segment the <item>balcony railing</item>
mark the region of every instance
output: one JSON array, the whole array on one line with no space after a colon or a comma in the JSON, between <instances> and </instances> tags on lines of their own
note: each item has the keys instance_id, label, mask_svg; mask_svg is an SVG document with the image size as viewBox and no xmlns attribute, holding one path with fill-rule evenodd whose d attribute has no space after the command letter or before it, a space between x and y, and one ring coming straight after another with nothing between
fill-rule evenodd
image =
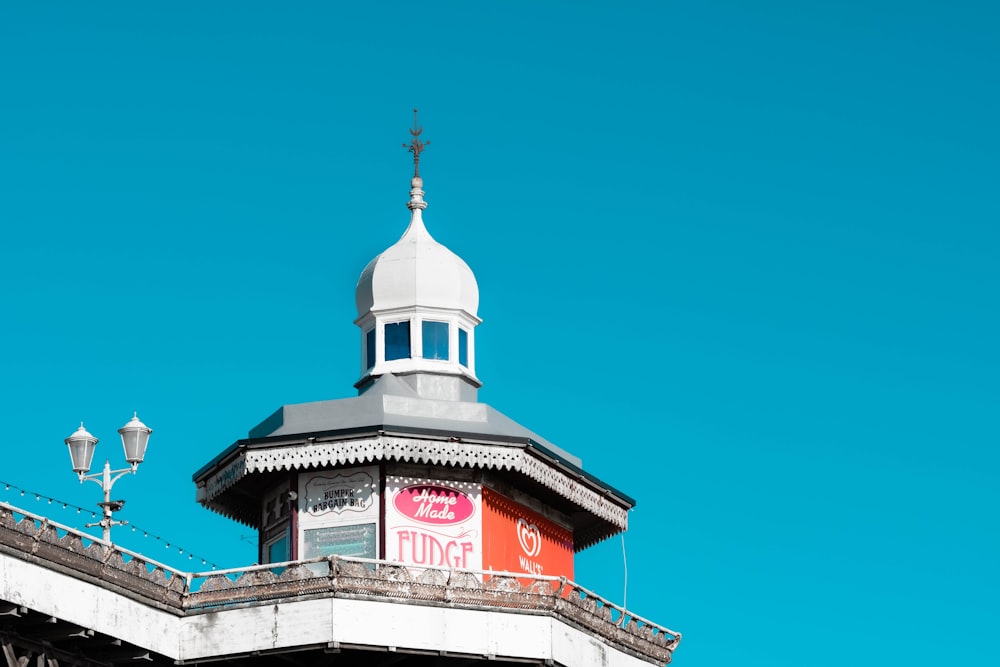
<instances>
[{"instance_id":1,"label":"balcony railing","mask_svg":"<svg viewBox=\"0 0 1000 667\"><path fill-rule=\"evenodd\" d=\"M198 573L183 572L121 547L5 503L0 503L0 548L5 553L30 560L48 562L100 586L182 616L297 599L346 596L392 601L442 603L469 608L502 608L552 614L644 660L659 664L669 663L682 635L638 616L566 578L491 571L404 566L396 562L335 556Z\"/></svg>"}]
</instances>

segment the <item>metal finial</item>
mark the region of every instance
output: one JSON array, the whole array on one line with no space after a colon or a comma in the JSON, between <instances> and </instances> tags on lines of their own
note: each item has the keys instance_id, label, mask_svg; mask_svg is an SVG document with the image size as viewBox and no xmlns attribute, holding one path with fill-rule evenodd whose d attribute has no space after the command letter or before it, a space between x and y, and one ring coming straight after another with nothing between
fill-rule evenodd
<instances>
[{"instance_id":1,"label":"metal finial","mask_svg":"<svg viewBox=\"0 0 1000 667\"><path fill-rule=\"evenodd\" d=\"M414 178L419 178L419 161L421 153L431 142L424 142L419 139L419 135L423 132L418 123L418 109L414 108L414 124L413 128L409 130L412 138L409 144L403 144L403 147L413 154L414 158Z\"/></svg>"}]
</instances>

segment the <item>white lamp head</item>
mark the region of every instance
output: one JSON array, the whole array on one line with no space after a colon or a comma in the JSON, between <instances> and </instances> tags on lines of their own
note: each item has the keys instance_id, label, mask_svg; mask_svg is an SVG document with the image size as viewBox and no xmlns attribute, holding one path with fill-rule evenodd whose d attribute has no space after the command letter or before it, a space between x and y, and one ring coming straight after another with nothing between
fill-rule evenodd
<instances>
[{"instance_id":1,"label":"white lamp head","mask_svg":"<svg viewBox=\"0 0 1000 667\"><path fill-rule=\"evenodd\" d=\"M121 436L126 460L134 469L143 461L148 440L152 430L144 424L137 418L137 414L134 414L133 418L125 425L117 431Z\"/></svg>"},{"instance_id":2,"label":"white lamp head","mask_svg":"<svg viewBox=\"0 0 1000 667\"><path fill-rule=\"evenodd\" d=\"M68 438L64 441L68 446L74 472L81 476L87 473L90 469L95 449L98 439L85 430L82 421L80 427Z\"/></svg>"}]
</instances>

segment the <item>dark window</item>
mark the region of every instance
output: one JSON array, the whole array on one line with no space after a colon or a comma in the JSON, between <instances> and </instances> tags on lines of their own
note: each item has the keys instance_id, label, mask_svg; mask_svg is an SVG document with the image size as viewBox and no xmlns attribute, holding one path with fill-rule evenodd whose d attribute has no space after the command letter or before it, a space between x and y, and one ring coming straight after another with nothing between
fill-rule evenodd
<instances>
[{"instance_id":1,"label":"dark window","mask_svg":"<svg viewBox=\"0 0 1000 667\"><path fill-rule=\"evenodd\" d=\"M374 367L376 360L376 333L374 328L365 333L365 344L366 368L370 369Z\"/></svg>"},{"instance_id":2,"label":"dark window","mask_svg":"<svg viewBox=\"0 0 1000 667\"><path fill-rule=\"evenodd\" d=\"M290 559L289 548L289 540L287 534L280 537L276 540L267 545L268 552L267 555L269 563L276 563L288 561Z\"/></svg>"},{"instance_id":3,"label":"dark window","mask_svg":"<svg viewBox=\"0 0 1000 667\"><path fill-rule=\"evenodd\" d=\"M410 324L407 320L403 322L393 323L386 324L384 328L385 340L385 359L388 361L398 359L410 358Z\"/></svg>"},{"instance_id":4,"label":"dark window","mask_svg":"<svg viewBox=\"0 0 1000 667\"><path fill-rule=\"evenodd\" d=\"M449 326L447 322L422 321L422 338L423 358L428 359L447 360L449 357L448 342L449 332Z\"/></svg>"},{"instance_id":5,"label":"dark window","mask_svg":"<svg viewBox=\"0 0 1000 667\"><path fill-rule=\"evenodd\" d=\"M458 351L459 363L463 366L468 367L468 332L461 328L459 328L458 335Z\"/></svg>"}]
</instances>

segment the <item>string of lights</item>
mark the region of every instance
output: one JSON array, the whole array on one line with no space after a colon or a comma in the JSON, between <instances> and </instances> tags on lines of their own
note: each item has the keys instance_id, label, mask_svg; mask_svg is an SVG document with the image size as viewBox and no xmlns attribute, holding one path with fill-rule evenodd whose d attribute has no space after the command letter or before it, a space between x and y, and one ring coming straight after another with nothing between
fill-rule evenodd
<instances>
[{"instance_id":1,"label":"string of lights","mask_svg":"<svg viewBox=\"0 0 1000 667\"><path fill-rule=\"evenodd\" d=\"M44 501L50 505L56 505L66 510L76 510L76 514L88 514L93 518L97 518L98 512L36 492L25 489L13 484L0 480L0 484L5 492L13 492L24 498L33 497L38 502ZM152 539L163 543L166 549L176 549L179 555L187 555L190 561L200 560L201 564L211 566L212 571L218 568L217 564L174 544L162 537L133 524L129 523L132 532L137 535L141 533L143 538Z\"/></svg>"}]
</instances>

